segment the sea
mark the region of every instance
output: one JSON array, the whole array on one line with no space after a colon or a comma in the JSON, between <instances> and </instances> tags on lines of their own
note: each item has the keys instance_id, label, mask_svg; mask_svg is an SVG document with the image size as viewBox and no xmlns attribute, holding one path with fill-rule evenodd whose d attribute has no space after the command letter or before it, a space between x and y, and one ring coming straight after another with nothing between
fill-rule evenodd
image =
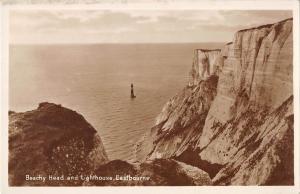
<instances>
[{"instance_id":1,"label":"sea","mask_svg":"<svg viewBox=\"0 0 300 194\"><path fill-rule=\"evenodd\" d=\"M64 44L42 45L10 45L9 52L9 110L20 112L36 109L40 102L52 102L74 110L83 115L88 122L97 130L102 140L110 160L118 159L134 161L134 151L135 145L147 130L154 126L156 116L160 113L163 106L167 101L179 92L188 84L189 74L194 56L194 49L200 48L207 49L222 48L223 43L151 43L147 44ZM133 83L136 98L130 99L130 87Z\"/></svg>"}]
</instances>

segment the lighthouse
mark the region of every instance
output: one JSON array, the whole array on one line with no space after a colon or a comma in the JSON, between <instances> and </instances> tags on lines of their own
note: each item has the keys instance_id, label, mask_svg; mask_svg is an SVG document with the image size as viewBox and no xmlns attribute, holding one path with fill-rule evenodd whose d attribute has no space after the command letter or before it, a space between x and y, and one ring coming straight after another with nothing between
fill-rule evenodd
<instances>
[{"instance_id":1,"label":"lighthouse","mask_svg":"<svg viewBox=\"0 0 300 194\"><path fill-rule=\"evenodd\" d=\"M134 94L133 84L131 82L131 98L136 98L136 96Z\"/></svg>"}]
</instances>

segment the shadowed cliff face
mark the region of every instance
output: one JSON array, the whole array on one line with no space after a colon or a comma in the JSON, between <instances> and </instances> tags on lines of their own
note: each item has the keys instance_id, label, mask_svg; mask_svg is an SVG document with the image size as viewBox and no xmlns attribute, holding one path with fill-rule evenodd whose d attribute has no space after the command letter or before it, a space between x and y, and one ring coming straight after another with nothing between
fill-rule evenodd
<instances>
[{"instance_id":1,"label":"shadowed cliff face","mask_svg":"<svg viewBox=\"0 0 300 194\"><path fill-rule=\"evenodd\" d=\"M76 181L72 182L68 181L50 181L44 183L40 181L25 181L25 175L36 176L40 175L45 176L51 175L56 176L66 175L88 174L96 168L108 161L107 156L100 138L93 127L80 115L74 111L65 108L55 104L49 103L40 103L38 109L22 113L18 113L10 112L9 119L9 183L11 186L26 185L80 185L82 181Z\"/></svg>"},{"instance_id":2,"label":"shadowed cliff face","mask_svg":"<svg viewBox=\"0 0 300 194\"><path fill-rule=\"evenodd\" d=\"M277 23L239 31L235 35L232 43L226 44L221 51L204 51L200 50L196 52L197 63L194 63L191 73L193 79L188 85L198 89L194 92L187 92L188 88L184 90L167 103L156 120L156 124L137 146L137 159L142 160L149 158L176 158L187 163L198 167L208 172L213 179L214 184L221 185L280 185L293 184L293 97L292 76L293 72L292 19L288 19ZM212 77L217 77L217 84L214 88L210 81ZM213 87L202 87L209 84Z\"/></svg>"}]
</instances>

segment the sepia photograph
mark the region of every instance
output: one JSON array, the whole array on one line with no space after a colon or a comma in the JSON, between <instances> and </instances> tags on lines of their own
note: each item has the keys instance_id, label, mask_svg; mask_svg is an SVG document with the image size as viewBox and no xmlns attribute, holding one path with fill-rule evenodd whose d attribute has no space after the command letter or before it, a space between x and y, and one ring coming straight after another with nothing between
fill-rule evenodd
<instances>
[{"instance_id":1,"label":"sepia photograph","mask_svg":"<svg viewBox=\"0 0 300 194\"><path fill-rule=\"evenodd\" d=\"M126 186L295 186L294 141L294 56L293 9L280 9L220 9L156 9L34 9L11 9L8 13L8 113L8 187L74 186L83 187Z\"/></svg>"}]
</instances>

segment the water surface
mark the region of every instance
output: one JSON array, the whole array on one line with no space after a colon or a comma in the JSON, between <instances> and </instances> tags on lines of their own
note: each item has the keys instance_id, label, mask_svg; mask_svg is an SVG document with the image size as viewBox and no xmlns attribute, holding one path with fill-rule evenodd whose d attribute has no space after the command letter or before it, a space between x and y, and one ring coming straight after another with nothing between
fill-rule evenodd
<instances>
[{"instance_id":1,"label":"water surface","mask_svg":"<svg viewBox=\"0 0 300 194\"><path fill-rule=\"evenodd\" d=\"M155 118L159 113L165 103L188 83L188 73L191 67L193 59L193 50L197 48L218 48L223 44L200 43L198 44L105 44L83 45L10 45L9 98L10 110L19 111L24 111L35 109L40 102L46 101L61 104L80 113L96 128L100 135L110 159L133 160L133 151L135 143L141 138L145 131L153 126ZM136 98L130 99L130 86L133 82Z\"/></svg>"}]
</instances>

